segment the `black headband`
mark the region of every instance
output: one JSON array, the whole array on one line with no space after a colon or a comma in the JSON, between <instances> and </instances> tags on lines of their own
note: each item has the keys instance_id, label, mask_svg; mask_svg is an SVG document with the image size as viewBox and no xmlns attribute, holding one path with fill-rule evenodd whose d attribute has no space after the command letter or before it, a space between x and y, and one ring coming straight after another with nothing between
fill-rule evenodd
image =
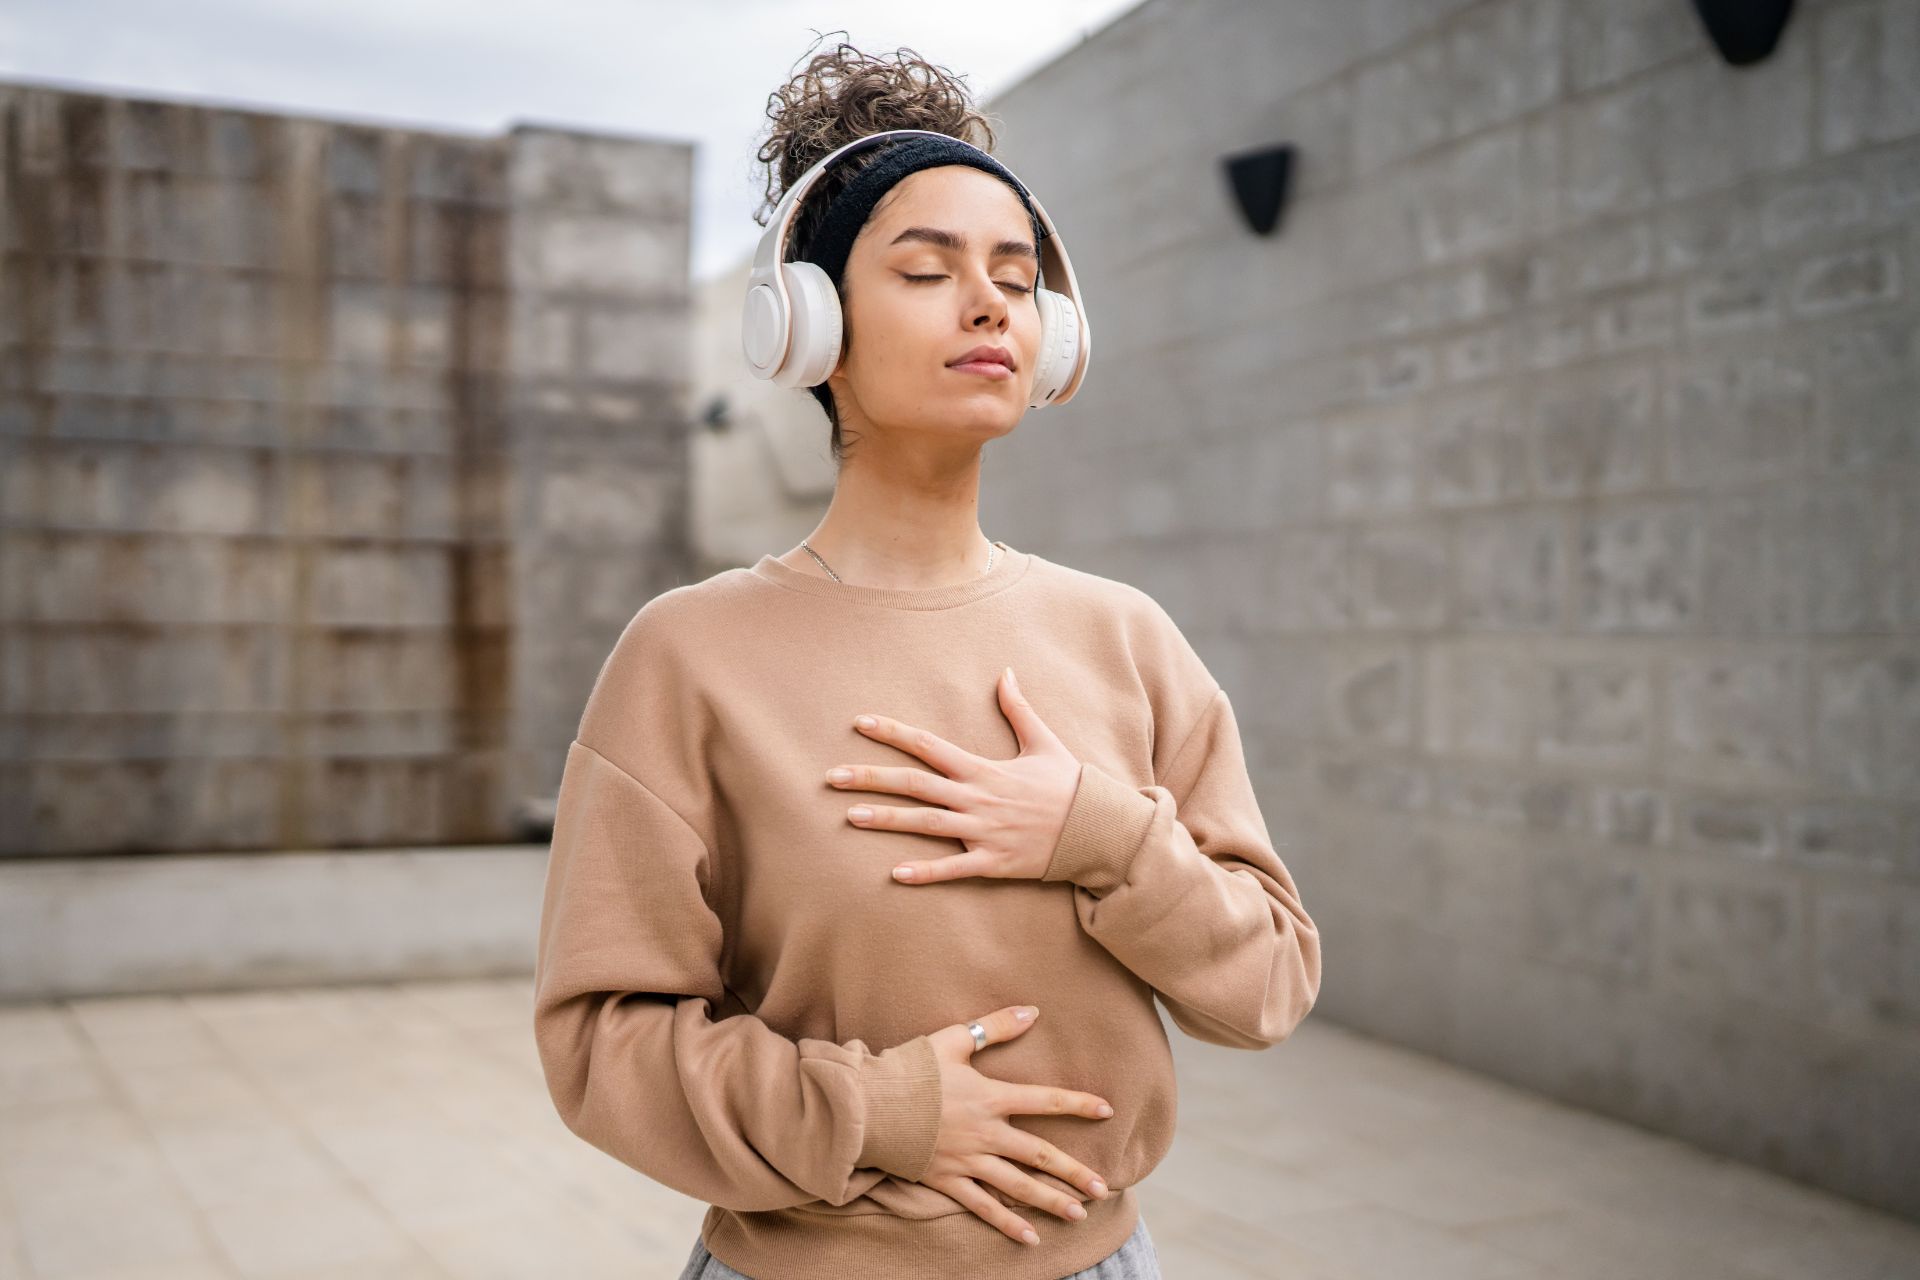
<instances>
[{"instance_id":1,"label":"black headband","mask_svg":"<svg viewBox=\"0 0 1920 1280\"><path fill-rule=\"evenodd\" d=\"M923 168L955 164L968 165L995 175L1012 188L1027 210L1035 237L1036 250L1045 233L1027 191L1010 171L980 149L956 139L921 136L888 145L833 198L819 218L807 247L796 257L819 265L838 286L854 241L880 199L901 179Z\"/></svg>"}]
</instances>

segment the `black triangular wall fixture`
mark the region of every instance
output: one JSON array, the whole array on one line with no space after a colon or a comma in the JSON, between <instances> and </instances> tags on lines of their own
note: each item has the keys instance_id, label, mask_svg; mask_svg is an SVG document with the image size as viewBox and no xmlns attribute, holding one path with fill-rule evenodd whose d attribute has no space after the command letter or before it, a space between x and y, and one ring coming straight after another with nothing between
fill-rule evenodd
<instances>
[{"instance_id":1,"label":"black triangular wall fixture","mask_svg":"<svg viewBox=\"0 0 1920 1280\"><path fill-rule=\"evenodd\" d=\"M1793 0L1692 0L1694 8L1719 52L1729 64L1739 66L1758 62L1769 56L1776 47L1793 8Z\"/></svg>"},{"instance_id":2,"label":"black triangular wall fixture","mask_svg":"<svg viewBox=\"0 0 1920 1280\"><path fill-rule=\"evenodd\" d=\"M1243 217L1254 231L1263 236L1270 234L1283 218L1295 148L1292 144L1279 144L1226 156L1223 161L1236 200Z\"/></svg>"}]
</instances>

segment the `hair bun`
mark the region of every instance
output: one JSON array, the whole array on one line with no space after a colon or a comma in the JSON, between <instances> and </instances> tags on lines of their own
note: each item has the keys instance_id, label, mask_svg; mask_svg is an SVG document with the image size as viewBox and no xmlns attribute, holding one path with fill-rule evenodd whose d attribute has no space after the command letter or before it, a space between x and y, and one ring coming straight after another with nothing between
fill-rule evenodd
<instances>
[{"instance_id":1,"label":"hair bun","mask_svg":"<svg viewBox=\"0 0 1920 1280\"><path fill-rule=\"evenodd\" d=\"M799 73L769 96L766 112L772 126L756 157L767 166L766 197L753 216L757 225L766 226L781 197L820 159L859 137L894 129L922 129L946 134L990 151L995 137L988 117L974 109L963 77L929 62L905 46L890 56L874 57L841 40L830 50L814 54ZM808 204L818 209L874 156L863 152L822 178ZM796 219L794 242L803 245L808 239L805 215Z\"/></svg>"}]
</instances>

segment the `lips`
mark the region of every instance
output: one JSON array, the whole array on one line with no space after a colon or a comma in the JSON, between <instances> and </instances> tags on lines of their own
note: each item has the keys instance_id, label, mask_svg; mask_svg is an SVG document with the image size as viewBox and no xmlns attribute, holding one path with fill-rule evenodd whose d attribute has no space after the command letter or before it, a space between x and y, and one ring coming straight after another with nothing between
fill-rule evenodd
<instances>
[{"instance_id":1,"label":"lips","mask_svg":"<svg viewBox=\"0 0 1920 1280\"><path fill-rule=\"evenodd\" d=\"M1011 379L1012 371L1010 367L997 361L975 360L956 363L948 366L953 371L984 376L993 380Z\"/></svg>"},{"instance_id":2,"label":"lips","mask_svg":"<svg viewBox=\"0 0 1920 1280\"><path fill-rule=\"evenodd\" d=\"M1014 364L1010 351L1003 347L983 345L975 348L953 361L949 362L949 367L964 368L985 364L998 364L1010 372Z\"/></svg>"}]
</instances>

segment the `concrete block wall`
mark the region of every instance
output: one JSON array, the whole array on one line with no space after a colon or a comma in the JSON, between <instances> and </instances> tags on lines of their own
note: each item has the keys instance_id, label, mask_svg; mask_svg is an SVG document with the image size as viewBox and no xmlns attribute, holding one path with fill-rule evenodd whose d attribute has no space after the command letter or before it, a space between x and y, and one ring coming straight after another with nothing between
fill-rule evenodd
<instances>
[{"instance_id":1,"label":"concrete block wall","mask_svg":"<svg viewBox=\"0 0 1920 1280\"><path fill-rule=\"evenodd\" d=\"M684 142L594 135L522 125L510 133L508 180L513 210L507 266L514 371L507 398L513 430L510 502L516 532L512 597L516 622L514 655L516 794L553 795L592 681L622 629L645 600L688 580L692 146Z\"/></svg>"},{"instance_id":2,"label":"concrete block wall","mask_svg":"<svg viewBox=\"0 0 1920 1280\"><path fill-rule=\"evenodd\" d=\"M735 269L698 283L693 304L693 417L689 461L692 489L689 507L690 572L696 579L793 547L814 530L833 494L838 474L829 449L831 429L820 406L805 389L785 387L754 377L743 358L741 324L750 260L743 260Z\"/></svg>"},{"instance_id":3,"label":"concrete block wall","mask_svg":"<svg viewBox=\"0 0 1920 1280\"><path fill-rule=\"evenodd\" d=\"M1687 3L1551 0L1320 0L1299 4L1150 0L987 104L1004 122L1000 155L1033 184L1062 228L1090 304L1095 365L1073 405L1034 412L987 459L982 521L1017 544L1142 586L1169 607L1234 698L1270 825L1325 936L1321 1015L1902 1213L1920 1209L1920 592L1920 0L1803 2L1770 60L1736 69L1717 58ZM1219 159L1278 141L1300 148L1286 222L1265 240L1240 223Z\"/></svg>"},{"instance_id":4,"label":"concrete block wall","mask_svg":"<svg viewBox=\"0 0 1920 1280\"><path fill-rule=\"evenodd\" d=\"M518 802L553 787L580 707L618 626L681 562L674 512L685 485L679 426L690 145L524 127L496 139L3 84L0 106L0 855L433 844L511 838Z\"/></svg>"}]
</instances>

